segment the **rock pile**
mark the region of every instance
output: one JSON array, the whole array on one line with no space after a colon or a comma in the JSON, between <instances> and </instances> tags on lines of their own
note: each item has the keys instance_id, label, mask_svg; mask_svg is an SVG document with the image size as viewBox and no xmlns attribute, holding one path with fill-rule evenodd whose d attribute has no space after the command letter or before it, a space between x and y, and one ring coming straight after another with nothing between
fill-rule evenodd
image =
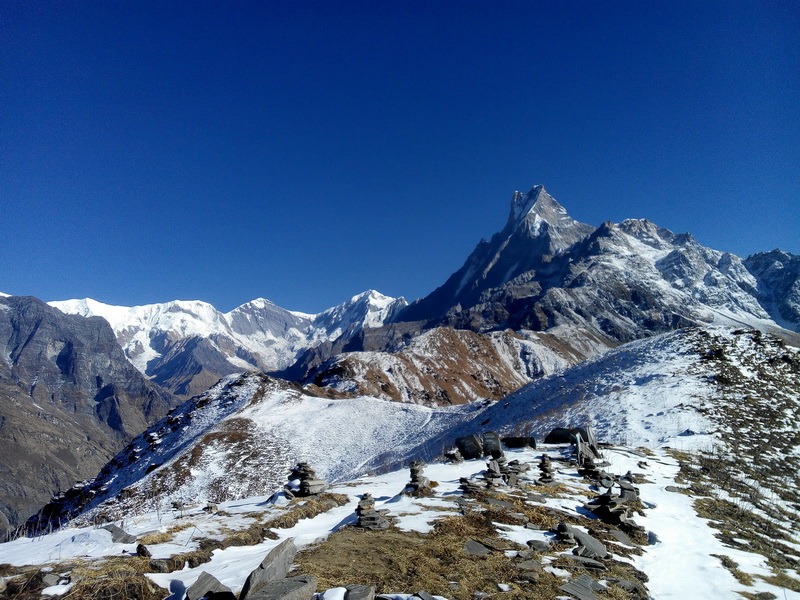
<instances>
[{"instance_id":1,"label":"rock pile","mask_svg":"<svg viewBox=\"0 0 800 600\"><path fill-rule=\"evenodd\" d=\"M291 471L289 477L289 484L283 487L285 492L289 497L305 497L315 495L324 491L328 486L327 482L318 478L315 472L307 462L300 462ZM296 482L298 482L296 487L292 486Z\"/></svg>"},{"instance_id":2,"label":"rock pile","mask_svg":"<svg viewBox=\"0 0 800 600\"><path fill-rule=\"evenodd\" d=\"M587 503L585 507L603 522L615 526L628 535L644 535L645 529L632 521L632 512L635 507L631 505L638 501L639 495L638 490L626 477L621 477L611 484L606 491ZM620 493L616 494L614 490L614 482L619 487Z\"/></svg>"},{"instance_id":3,"label":"rock pile","mask_svg":"<svg viewBox=\"0 0 800 600\"><path fill-rule=\"evenodd\" d=\"M431 483L429 479L425 477L423 472L424 464L420 461L413 461L410 466L410 483L406 485L406 490L415 495L424 495L430 493L431 489Z\"/></svg>"},{"instance_id":4,"label":"rock pile","mask_svg":"<svg viewBox=\"0 0 800 600\"><path fill-rule=\"evenodd\" d=\"M459 488L466 494L473 494L482 491L483 487L476 482L470 479L462 476L459 480Z\"/></svg>"},{"instance_id":5,"label":"rock pile","mask_svg":"<svg viewBox=\"0 0 800 600\"><path fill-rule=\"evenodd\" d=\"M375 503L371 493L364 493L361 497L355 512L358 518L356 526L360 528L371 530L378 530L387 529L390 525L389 520L380 512L375 510Z\"/></svg>"},{"instance_id":6,"label":"rock pile","mask_svg":"<svg viewBox=\"0 0 800 600\"><path fill-rule=\"evenodd\" d=\"M539 468L541 473L539 478L537 481L538 484L548 485L552 484L554 480L553 475L553 469L552 462L547 454L542 454L540 461Z\"/></svg>"}]
</instances>

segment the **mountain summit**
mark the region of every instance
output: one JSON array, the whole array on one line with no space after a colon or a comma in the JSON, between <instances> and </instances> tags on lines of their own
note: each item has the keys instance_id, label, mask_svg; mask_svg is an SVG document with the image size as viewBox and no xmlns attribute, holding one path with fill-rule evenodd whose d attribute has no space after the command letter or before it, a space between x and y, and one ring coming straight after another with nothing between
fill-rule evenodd
<instances>
[{"instance_id":1,"label":"mountain summit","mask_svg":"<svg viewBox=\"0 0 800 600\"><path fill-rule=\"evenodd\" d=\"M428 296L414 303L401 313L400 318L405 321L436 319L454 308L467 309L479 303L482 294L488 290L502 286L522 274L536 272L547 267L553 258L593 232L593 227L574 220L567 212L541 185L536 185L526 194L516 191L512 197L509 218L503 230L493 236L490 241L481 241L461 268L452 275L447 281Z\"/></svg>"}]
</instances>

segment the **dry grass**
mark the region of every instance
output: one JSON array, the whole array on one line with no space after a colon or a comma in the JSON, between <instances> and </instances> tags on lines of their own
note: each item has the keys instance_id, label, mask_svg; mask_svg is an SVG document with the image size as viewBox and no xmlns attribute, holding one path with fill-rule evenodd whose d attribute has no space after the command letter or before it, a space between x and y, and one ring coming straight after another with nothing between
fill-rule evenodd
<instances>
[{"instance_id":1,"label":"dry grass","mask_svg":"<svg viewBox=\"0 0 800 600\"><path fill-rule=\"evenodd\" d=\"M142 536L138 541L145 545L152 545L164 543L171 541L176 533L194 526L193 522L185 522L181 523L177 523L168 528L165 532L155 532Z\"/></svg>"},{"instance_id":2,"label":"dry grass","mask_svg":"<svg viewBox=\"0 0 800 600\"><path fill-rule=\"evenodd\" d=\"M754 578L749 574L742 571L738 568L739 564L728 556L724 555L713 554L711 555L719 559L724 567L743 585L748 586L752 586L754 582Z\"/></svg>"},{"instance_id":3,"label":"dry grass","mask_svg":"<svg viewBox=\"0 0 800 600\"><path fill-rule=\"evenodd\" d=\"M508 583L512 590L501 595L505 599L514 600L552 598L558 595L561 580L545 571L536 585L522 581L512 559L506 557L503 552L493 552L487 557L471 556L464 551L464 543L470 539L493 541L499 546L509 544L498 538L495 528L485 514L473 512L463 516L445 517L435 522L433 531L428 534L402 532L392 529L381 531L363 531L353 528L342 528L317 547L300 553L297 558L301 570L318 578L320 588L333 587L348 582L376 586L379 593L421 589L456 600L468 600L476 590L492 594L498 593L497 583Z\"/></svg>"},{"instance_id":4,"label":"dry grass","mask_svg":"<svg viewBox=\"0 0 800 600\"><path fill-rule=\"evenodd\" d=\"M303 499L295 499L283 513L270 519L260 526L268 529L277 528L287 529L293 527L302 519L307 519L312 518L333 508L346 504L349 500L348 496L344 494L328 493L322 493L315 496Z\"/></svg>"},{"instance_id":5,"label":"dry grass","mask_svg":"<svg viewBox=\"0 0 800 600\"><path fill-rule=\"evenodd\" d=\"M97 563L84 563L73 567L72 576L77 582L63 598L71 600L161 600L164 594L163 590L151 582L144 574L148 569L149 561L143 558L135 557L128 557L107 560Z\"/></svg>"}]
</instances>

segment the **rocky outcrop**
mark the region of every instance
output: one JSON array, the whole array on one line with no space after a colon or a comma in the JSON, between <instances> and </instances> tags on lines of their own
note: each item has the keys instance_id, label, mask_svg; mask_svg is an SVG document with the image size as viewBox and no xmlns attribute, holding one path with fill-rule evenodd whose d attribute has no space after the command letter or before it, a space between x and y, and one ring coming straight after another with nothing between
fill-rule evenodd
<instances>
[{"instance_id":1,"label":"rocky outcrop","mask_svg":"<svg viewBox=\"0 0 800 600\"><path fill-rule=\"evenodd\" d=\"M0 511L12 526L19 524L58 491L67 489L76 481L91 476L135 435L165 415L178 402L172 395L148 381L126 359L108 323L102 319L67 315L32 297L1 297L0 302L0 456Z\"/></svg>"},{"instance_id":2,"label":"rocky outcrop","mask_svg":"<svg viewBox=\"0 0 800 600\"><path fill-rule=\"evenodd\" d=\"M568 329L550 333L519 332L507 331L484 333L441 327L425 332L403 344L395 341L391 351L349 351L331 358L305 375L303 383L331 389L344 394L368 395L385 399L429 405L460 404L480 399L499 399L533 380L576 363L609 347L613 343L599 337L593 339Z\"/></svg>"}]
</instances>

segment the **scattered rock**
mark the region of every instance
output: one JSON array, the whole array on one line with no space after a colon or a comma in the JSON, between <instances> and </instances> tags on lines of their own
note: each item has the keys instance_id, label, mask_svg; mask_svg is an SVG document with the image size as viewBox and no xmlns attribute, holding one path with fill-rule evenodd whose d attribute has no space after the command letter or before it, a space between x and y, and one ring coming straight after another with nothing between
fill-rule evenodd
<instances>
[{"instance_id":1,"label":"scattered rock","mask_svg":"<svg viewBox=\"0 0 800 600\"><path fill-rule=\"evenodd\" d=\"M501 442L508 448L525 448L527 447L535 449L537 447L535 438L531 436L528 437L524 436L508 436L501 438Z\"/></svg>"},{"instance_id":2,"label":"scattered rock","mask_svg":"<svg viewBox=\"0 0 800 600\"><path fill-rule=\"evenodd\" d=\"M212 575L203 571L195 582L186 590L186 600L199 600L199 598L210 596L212 593L221 600L223 594L228 595L233 598L235 598L231 590L220 582Z\"/></svg>"},{"instance_id":3,"label":"scattered rock","mask_svg":"<svg viewBox=\"0 0 800 600\"><path fill-rule=\"evenodd\" d=\"M137 556L148 558L151 558L152 555L150 551L148 550L146 546L140 543L141 544L138 544L136 548L136 552Z\"/></svg>"},{"instance_id":4,"label":"scattered rock","mask_svg":"<svg viewBox=\"0 0 800 600\"><path fill-rule=\"evenodd\" d=\"M486 556L490 554L491 550L487 546L482 543L475 540L468 540L464 545L464 549L467 554L473 556Z\"/></svg>"},{"instance_id":5,"label":"scattered rock","mask_svg":"<svg viewBox=\"0 0 800 600\"><path fill-rule=\"evenodd\" d=\"M265 557L259 566L251 572L246 581L239 596L239 600L243 600L252 594L257 592L270 582L284 578L290 569L297 551L292 539L287 539L271 550Z\"/></svg>"},{"instance_id":6,"label":"scattered rock","mask_svg":"<svg viewBox=\"0 0 800 600\"><path fill-rule=\"evenodd\" d=\"M112 541L114 543L132 544L136 542L136 536L129 534L115 524L109 524L101 527L111 533Z\"/></svg>"},{"instance_id":7,"label":"scattered rock","mask_svg":"<svg viewBox=\"0 0 800 600\"><path fill-rule=\"evenodd\" d=\"M346 586L345 600L374 600L376 589L374 586L358 585Z\"/></svg>"},{"instance_id":8,"label":"scattered rock","mask_svg":"<svg viewBox=\"0 0 800 600\"><path fill-rule=\"evenodd\" d=\"M58 585L61 579L58 575L51 573L46 573L42 578L42 582L45 587L48 587Z\"/></svg>"},{"instance_id":9,"label":"scattered rock","mask_svg":"<svg viewBox=\"0 0 800 600\"><path fill-rule=\"evenodd\" d=\"M316 578L310 575L305 575L286 579L281 579L266 583L256 591L249 594L248 598L251 600L311 600L316 590L317 584ZM240 596L240 600L244 597Z\"/></svg>"},{"instance_id":10,"label":"scattered rock","mask_svg":"<svg viewBox=\"0 0 800 600\"><path fill-rule=\"evenodd\" d=\"M559 587L561 590L581 600L597 600L598 597L594 594L594 591L600 591L605 589L604 586L600 585L587 575L582 575Z\"/></svg>"},{"instance_id":11,"label":"scattered rock","mask_svg":"<svg viewBox=\"0 0 800 600\"><path fill-rule=\"evenodd\" d=\"M472 434L467 436L461 437L456 439L456 443L458 450L465 460L480 458L484 455L483 448L483 437L478 434Z\"/></svg>"}]
</instances>

